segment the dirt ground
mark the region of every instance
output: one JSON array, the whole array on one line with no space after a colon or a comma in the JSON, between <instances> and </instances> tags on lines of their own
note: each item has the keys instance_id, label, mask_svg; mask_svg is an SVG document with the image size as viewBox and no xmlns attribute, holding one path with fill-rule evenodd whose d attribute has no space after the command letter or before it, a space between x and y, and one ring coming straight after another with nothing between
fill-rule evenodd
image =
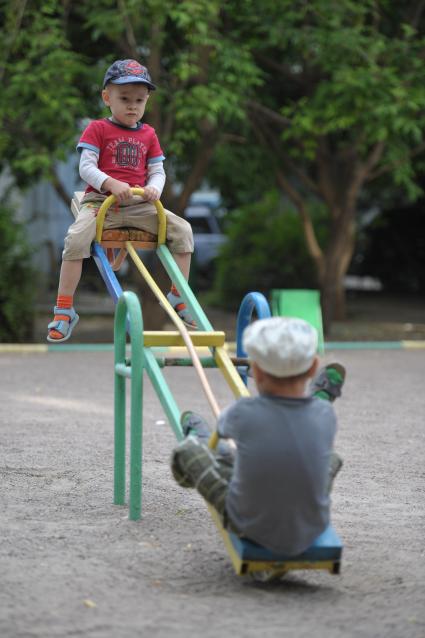
<instances>
[{"instance_id":1,"label":"dirt ground","mask_svg":"<svg viewBox=\"0 0 425 638\"><path fill-rule=\"evenodd\" d=\"M80 638L187 637L343 637L422 638L425 634L424 530L424 397L425 352L418 350L327 351L326 362L338 358L349 370L343 397L335 404L340 424L336 447L346 461L333 490L333 522L345 545L341 576L318 572L294 572L279 584L259 585L235 576L223 545L200 496L178 486L172 480L167 460L175 440L149 382L145 382L144 411L143 520L129 522L127 508L112 505L113 397L113 361L111 352L0 354L0 480L0 637L5 638ZM191 408L206 414L210 413L191 369L167 369L166 375L181 410ZM217 370L206 372L221 407L233 400Z\"/></svg>"}]
</instances>

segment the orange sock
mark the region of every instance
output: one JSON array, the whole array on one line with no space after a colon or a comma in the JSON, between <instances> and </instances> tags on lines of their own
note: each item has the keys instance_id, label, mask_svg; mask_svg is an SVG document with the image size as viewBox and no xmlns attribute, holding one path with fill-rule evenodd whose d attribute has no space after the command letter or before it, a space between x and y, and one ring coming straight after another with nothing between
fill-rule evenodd
<instances>
[{"instance_id":1,"label":"orange sock","mask_svg":"<svg viewBox=\"0 0 425 638\"><path fill-rule=\"evenodd\" d=\"M69 309L73 306L73 296L62 295L58 295L57 298L56 305L58 308L62 308Z\"/></svg>"},{"instance_id":2,"label":"orange sock","mask_svg":"<svg viewBox=\"0 0 425 638\"><path fill-rule=\"evenodd\" d=\"M180 297L180 295L177 289L174 284L172 284L171 289L171 293L176 296Z\"/></svg>"},{"instance_id":3,"label":"orange sock","mask_svg":"<svg viewBox=\"0 0 425 638\"><path fill-rule=\"evenodd\" d=\"M72 308L73 304L73 296L61 295L57 296L56 306L59 310L61 308L68 309ZM50 338L59 339L63 338L63 335L59 332L57 330L51 329L49 333ZM62 321L60 320L68 321L70 320L68 316L64 315L58 313L54 315L54 321Z\"/></svg>"}]
</instances>

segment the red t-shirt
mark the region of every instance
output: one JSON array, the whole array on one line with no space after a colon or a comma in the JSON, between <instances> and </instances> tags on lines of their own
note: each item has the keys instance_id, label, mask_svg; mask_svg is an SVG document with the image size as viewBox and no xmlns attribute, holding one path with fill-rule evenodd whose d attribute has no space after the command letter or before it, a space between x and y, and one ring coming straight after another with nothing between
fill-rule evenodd
<instances>
[{"instance_id":1,"label":"red t-shirt","mask_svg":"<svg viewBox=\"0 0 425 638\"><path fill-rule=\"evenodd\" d=\"M92 121L84 131L77 146L78 150L88 149L99 153L98 169L115 179L128 183L131 187L138 186L142 187L146 185L148 164L157 161L161 161L165 159L156 134L154 128L146 124L139 123L137 128L128 128L115 123L106 118ZM93 187L88 185L86 192L95 191Z\"/></svg>"}]
</instances>

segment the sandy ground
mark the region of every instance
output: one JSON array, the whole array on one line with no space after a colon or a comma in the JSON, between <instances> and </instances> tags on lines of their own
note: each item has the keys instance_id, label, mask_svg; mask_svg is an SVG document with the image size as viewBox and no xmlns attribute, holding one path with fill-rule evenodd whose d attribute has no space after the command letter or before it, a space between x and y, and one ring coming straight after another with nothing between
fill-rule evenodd
<instances>
[{"instance_id":1,"label":"sandy ground","mask_svg":"<svg viewBox=\"0 0 425 638\"><path fill-rule=\"evenodd\" d=\"M265 586L235 577L219 536L199 495L175 485L167 465L174 438L149 382L145 383L143 520L130 523L126 508L112 505L113 393L113 360L110 352L88 352L0 355L0 478L0 634L1 638L58 637L117 638L148 637L315 637L366 637L423 638L425 634L424 520L425 352L421 350L327 352L326 362L338 357L349 370L344 395L336 405L340 426L336 447L346 461L333 492L333 521L345 544L342 575L298 571L279 584ZM167 369L166 375L181 408L209 412L192 370ZM207 372L221 407L232 399L217 370Z\"/></svg>"}]
</instances>

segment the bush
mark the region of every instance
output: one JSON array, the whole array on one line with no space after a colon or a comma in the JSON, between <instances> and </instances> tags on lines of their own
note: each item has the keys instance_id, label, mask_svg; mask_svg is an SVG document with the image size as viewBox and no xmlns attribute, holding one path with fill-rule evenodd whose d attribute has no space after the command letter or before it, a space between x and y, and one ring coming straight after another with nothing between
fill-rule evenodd
<instances>
[{"instance_id":1,"label":"bush","mask_svg":"<svg viewBox=\"0 0 425 638\"><path fill-rule=\"evenodd\" d=\"M14 221L12 211L2 203L0 207L0 246L1 262L0 285L0 342L22 342L31 338L33 330L34 304L35 293L34 282L34 273L31 263L31 251L26 240L23 226Z\"/></svg>"},{"instance_id":2,"label":"bush","mask_svg":"<svg viewBox=\"0 0 425 638\"><path fill-rule=\"evenodd\" d=\"M217 304L236 309L247 292L258 291L268 296L272 288L316 288L316 279L314 266L305 246L301 223L297 212L282 202L277 191L270 191L261 202L248 205L230 214L227 220L226 231L228 242L223 246L217 262L217 272L214 285L214 300ZM320 210L313 213L313 217L320 223Z\"/></svg>"}]
</instances>

